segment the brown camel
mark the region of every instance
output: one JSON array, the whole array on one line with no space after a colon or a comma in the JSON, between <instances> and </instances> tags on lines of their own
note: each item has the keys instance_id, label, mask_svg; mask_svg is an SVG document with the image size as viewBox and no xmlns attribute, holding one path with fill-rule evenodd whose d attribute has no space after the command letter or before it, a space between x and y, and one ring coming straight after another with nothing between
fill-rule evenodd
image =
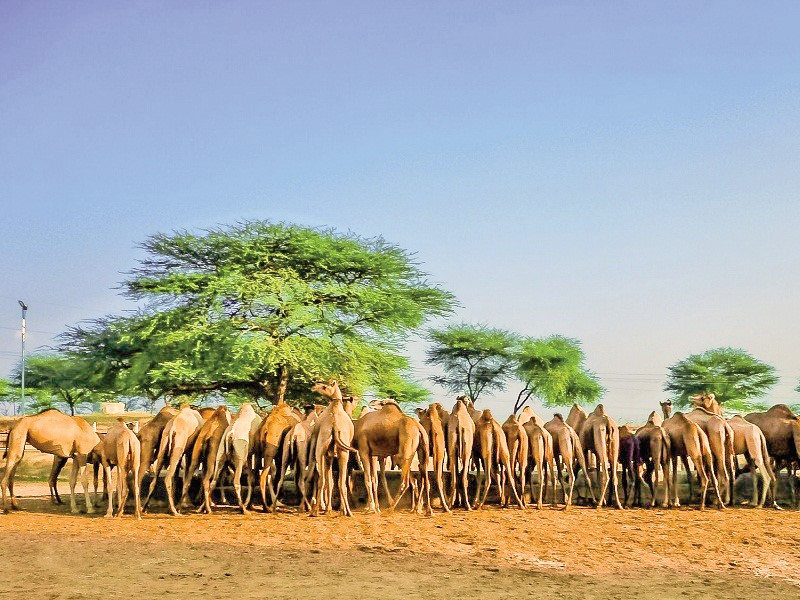
<instances>
[{"instance_id":1,"label":"brown camel","mask_svg":"<svg viewBox=\"0 0 800 600\"><path fill-rule=\"evenodd\" d=\"M367 512L380 512L378 496L378 474L375 468L380 460L391 457L401 470L401 481L397 495L391 508L395 509L405 492L411 485L410 467L414 455L421 451L419 468L422 481L422 492L424 496L418 504L420 510L427 501L427 514L431 514L429 483L427 468L429 440L425 430L419 422L404 414L395 402L384 402L380 409L366 415L355 423L353 446L357 448L364 471L364 479L368 497Z\"/></svg>"},{"instance_id":2,"label":"brown camel","mask_svg":"<svg viewBox=\"0 0 800 600\"><path fill-rule=\"evenodd\" d=\"M81 418L68 416L55 409L47 409L35 415L20 418L9 433L6 450L3 457L7 459L4 473L0 485L0 493L2 497L2 506L5 512L9 511L6 500L6 489L10 497L11 508L18 509L18 504L13 489L15 472L24 454L26 444L30 444L38 450L64 459L73 458L73 464L70 481L71 495L70 499L71 511L77 513L78 509L75 497L75 489L78 477L81 475L87 513L93 513L92 501L89 495L88 474L86 468L87 456L101 440L92 427Z\"/></svg>"},{"instance_id":3,"label":"brown camel","mask_svg":"<svg viewBox=\"0 0 800 600\"><path fill-rule=\"evenodd\" d=\"M164 479L170 513L175 516L179 514L175 506L173 488L177 471L185 454L190 454L194 443L204 422L203 418L199 412L187 405L182 407L174 417L168 422L163 431L156 460L153 469L154 475L151 481L147 496L143 504L143 510L146 510L156 485L159 473L166 460L168 465L167 472ZM191 478L192 472L185 468L184 479Z\"/></svg>"},{"instance_id":4,"label":"brown camel","mask_svg":"<svg viewBox=\"0 0 800 600\"><path fill-rule=\"evenodd\" d=\"M247 507L251 501L254 475L251 463L252 450L261 419L250 403L243 403L236 416L224 432L222 441L217 452L215 467L214 481L217 481L221 473L226 466L233 471L233 485L238 505L243 514L247 514ZM243 472L246 474L248 483L247 497L243 501L241 491L241 480Z\"/></svg>"},{"instance_id":5,"label":"brown camel","mask_svg":"<svg viewBox=\"0 0 800 600\"><path fill-rule=\"evenodd\" d=\"M516 416L511 414L502 426L506 439L511 459L511 477L516 483L521 491L521 497L524 506L525 502L526 469L528 462L529 442L527 433L524 427L519 421ZM505 498L507 504L509 499Z\"/></svg>"},{"instance_id":6,"label":"brown camel","mask_svg":"<svg viewBox=\"0 0 800 600\"><path fill-rule=\"evenodd\" d=\"M430 445L429 452L433 460L434 474L440 501L444 511L449 513L451 511L446 499L443 478L443 473L446 463L446 450L447 446L446 425L449 419L449 415L444 409L440 403L433 403L426 409L417 408L417 412L420 423L426 431Z\"/></svg>"},{"instance_id":7,"label":"brown camel","mask_svg":"<svg viewBox=\"0 0 800 600\"><path fill-rule=\"evenodd\" d=\"M534 502L533 481L533 471L534 467L538 469L538 496L536 496L536 505L540 510L543 506L543 501L548 485L548 472L555 496L555 485L556 470L554 460L554 445L552 436L548 430L544 427L545 423L539 415L533 413L526 415L527 419L523 426L529 445L530 467L531 471L529 481L531 502Z\"/></svg>"},{"instance_id":8,"label":"brown camel","mask_svg":"<svg viewBox=\"0 0 800 600\"><path fill-rule=\"evenodd\" d=\"M566 422L579 435L588 416L584 409L577 404L573 404L567 417Z\"/></svg>"},{"instance_id":9,"label":"brown camel","mask_svg":"<svg viewBox=\"0 0 800 600\"><path fill-rule=\"evenodd\" d=\"M140 443L141 452L140 453L141 458L138 470L138 487L141 489L142 480L151 467L156 457L160 444L162 433L167 424L179 412L170 406L165 406L149 421L145 425L141 427L137 435ZM158 476L157 472L154 477Z\"/></svg>"},{"instance_id":10,"label":"brown camel","mask_svg":"<svg viewBox=\"0 0 800 600\"><path fill-rule=\"evenodd\" d=\"M482 499L477 503L476 508L481 508L487 499L493 476L500 495L501 503L504 503L504 493L506 481L510 484L512 493L519 508L525 508L516 489L510 462L510 454L502 427L493 417L490 409L483 409L477 423L475 435L479 442L480 459L484 466L485 476L485 484Z\"/></svg>"},{"instance_id":11,"label":"brown camel","mask_svg":"<svg viewBox=\"0 0 800 600\"><path fill-rule=\"evenodd\" d=\"M291 429L301 421L296 414L288 404L281 399L270 413L262 422L256 435L262 459L259 483L264 509L267 512L276 510L279 496L287 465L283 463L283 445ZM267 499L267 490L269 490L270 500ZM277 460L282 463L273 465Z\"/></svg>"},{"instance_id":12,"label":"brown camel","mask_svg":"<svg viewBox=\"0 0 800 600\"><path fill-rule=\"evenodd\" d=\"M800 460L800 417L796 416L789 407L784 404L776 404L766 411L747 414L744 419L758 426L764 436L770 457L774 459L776 464L775 472L779 472L782 467L790 468L790 489L793 505L796 499L795 479L792 475L792 469ZM772 500L773 498L773 506L777 506L773 485Z\"/></svg>"},{"instance_id":13,"label":"brown camel","mask_svg":"<svg viewBox=\"0 0 800 600\"><path fill-rule=\"evenodd\" d=\"M457 398L456 402L448 418L447 431L447 451L449 464L450 480L450 493L449 506L453 507L456 501L457 493L463 507L467 510L472 510L467 491L470 462L473 450L475 431L475 424L468 410L465 398L462 396ZM457 475L461 483L459 488L456 483Z\"/></svg>"},{"instance_id":14,"label":"brown camel","mask_svg":"<svg viewBox=\"0 0 800 600\"><path fill-rule=\"evenodd\" d=\"M751 474L753 489L751 505L757 508L763 508L768 492L772 490L773 500L775 495L776 478L770 466L765 436L758 426L746 420L739 414L727 420L733 432L734 437L733 444L735 458L741 455L745 455ZM759 500L757 475L762 480L762 492ZM735 464L732 471L735 475Z\"/></svg>"},{"instance_id":15,"label":"brown camel","mask_svg":"<svg viewBox=\"0 0 800 600\"><path fill-rule=\"evenodd\" d=\"M599 493L597 497L597 508L606 505L606 495L609 485L617 508L622 510L617 487L617 471L616 467L619 456L619 431L616 422L606 414L603 404L599 404L583 423L579 437L588 462L589 453L593 453L597 460ZM592 485L587 473L587 481Z\"/></svg>"},{"instance_id":16,"label":"brown camel","mask_svg":"<svg viewBox=\"0 0 800 600\"><path fill-rule=\"evenodd\" d=\"M329 399L329 404L316 421L312 435L312 447L310 451L312 462L309 466L309 475L315 479L314 493L312 501L311 516L317 516L320 510L328 511L331 507L333 495L333 461L337 460L339 468L338 488L342 511L345 516L352 516L348 493L348 473L349 453L357 451L351 446L354 430L354 426L351 417L355 403L353 399L344 401L338 382L333 381L329 384L316 383L311 390Z\"/></svg>"},{"instance_id":17,"label":"brown camel","mask_svg":"<svg viewBox=\"0 0 800 600\"><path fill-rule=\"evenodd\" d=\"M191 458L183 482L181 497L179 508L190 508L189 489L193 475L198 468L202 466L202 479L203 501L198 511L211 515L211 492L215 484L216 458L225 432L231 421L230 411L224 406L218 406L204 422L197 435L191 451Z\"/></svg>"},{"instance_id":18,"label":"brown camel","mask_svg":"<svg viewBox=\"0 0 800 600\"><path fill-rule=\"evenodd\" d=\"M656 489L658 485L659 475L663 474L664 486L664 494L662 506L667 507L669 503L669 481L668 472L670 456L670 438L662 426L663 420L654 410L650 415L646 424L637 430L635 436L639 440L640 456L645 467L644 479L648 485L651 495L650 508L656 507ZM637 479L634 494L637 502L641 507L641 481Z\"/></svg>"},{"instance_id":19,"label":"brown camel","mask_svg":"<svg viewBox=\"0 0 800 600\"><path fill-rule=\"evenodd\" d=\"M714 459L714 468L720 489L724 491L724 497L730 501L731 492L729 486L732 482L732 478L729 474L729 467L732 463L734 455L733 441L734 435L732 430L724 418L705 407L713 405L708 402L716 402L712 394L704 394L691 397L695 408L685 414L688 419L696 423L701 427L708 438L711 452Z\"/></svg>"},{"instance_id":20,"label":"brown camel","mask_svg":"<svg viewBox=\"0 0 800 600\"><path fill-rule=\"evenodd\" d=\"M117 423L108 430L99 446L101 459L108 484L108 507L105 517L113 517L113 506L114 488L112 484L112 470L116 467L117 483L117 517L122 516L129 491L127 480L128 471L132 471L133 477L135 512L135 517L141 521L141 507L139 481L139 470L141 462L141 444L137 437L120 417Z\"/></svg>"},{"instance_id":21,"label":"brown camel","mask_svg":"<svg viewBox=\"0 0 800 600\"><path fill-rule=\"evenodd\" d=\"M698 424L690 420L682 412L678 412L663 421L663 427L669 437L670 445L670 461L672 468L672 478L673 506L680 506L677 483L677 459L681 457L687 476L687 481L691 483L691 473L688 463L688 458L692 461L697 472L701 489L701 495L700 510L704 510L709 480L712 482L720 510L724 508L717 481L713 468L713 461L707 436ZM670 411L665 408L665 403L661 403L666 415Z\"/></svg>"},{"instance_id":22,"label":"brown camel","mask_svg":"<svg viewBox=\"0 0 800 600\"><path fill-rule=\"evenodd\" d=\"M301 510L310 510L311 506L306 481L307 466L309 462L309 454L312 432L319 415L314 409L307 411L303 420L292 427L283 445L282 463L293 470L297 486L301 496Z\"/></svg>"},{"instance_id":23,"label":"brown camel","mask_svg":"<svg viewBox=\"0 0 800 600\"><path fill-rule=\"evenodd\" d=\"M579 437L572 427L565 422L561 414L556 413L551 421L545 424L544 428L552 436L556 478L560 482L564 497L565 511L571 506L575 480L575 473L574 464L576 460L584 473L588 472L586 467L584 454ZM562 475L564 469L566 470L569 487L567 492ZM593 488L589 486L593 501L595 502ZM555 483L553 487L554 501L555 503Z\"/></svg>"}]
</instances>

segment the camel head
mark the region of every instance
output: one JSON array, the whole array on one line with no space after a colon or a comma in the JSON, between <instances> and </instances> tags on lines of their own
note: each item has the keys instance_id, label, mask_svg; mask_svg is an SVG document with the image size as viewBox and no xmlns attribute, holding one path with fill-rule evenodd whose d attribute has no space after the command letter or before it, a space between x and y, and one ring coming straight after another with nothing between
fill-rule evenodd
<instances>
[{"instance_id":1,"label":"camel head","mask_svg":"<svg viewBox=\"0 0 800 600\"><path fill-rule=\"evenodd\" d=\"M340 397L345 411L351 418L355 407L360 403L360 398L356 396L349 396L342 398L340 393L339 399Z\"/></svg>"},{"instance_id":2,"label":"camel head","mask_svg":"<svg viewBox=\"0 0 800 600\"><path fill-rule=\"evenodd\" d=\"M668 419L672 413L673 405L671 399L666 401L660 402L660 405L665 419Z\"/></svg>"},{"instance_id":3,"label":"camel head","mask_svg":"<svg viewBox=\"0 0 800 600\"><path fill-rule=\"evenodd\" d=\"M337 380L333 380L327 384L325 383L319 382L312 386L311 391L319 394L331 400L342 400L342 394Z\"/></svg>"}]
</instances>

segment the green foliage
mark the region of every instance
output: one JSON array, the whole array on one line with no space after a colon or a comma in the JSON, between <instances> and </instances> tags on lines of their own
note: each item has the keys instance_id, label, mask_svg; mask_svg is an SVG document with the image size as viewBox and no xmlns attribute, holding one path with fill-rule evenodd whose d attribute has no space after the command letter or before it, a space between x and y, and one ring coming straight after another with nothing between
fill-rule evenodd
<instances>
[{"instance_id":1,"label":"green foliage","mask_svg":"<svg viewBox=\"0 0 800 600\"><path fill-rule=\"evenodd\" d=\"M397 372L390 372L376 386L375 391L379 396L395 400L401 405L420 406L429 402L431 398L431 394L430 390L408 376Z\"/></svg>"},{"instance_id":2,"label":"green foliage","mask_svg":"<svg viewBox=\"0 0 800 600\"><path fill-rule=\"evenodd\" d=\"M585 357L578 340L561 336L556 335L545 338L522 338L515 349L514 358L516 366L515 374L523 383L523 389L519 392L514 408L514 413L521 409L531 397L538 397L545 406L565 406L573 403L586 404L595 402L602 396L604 389L599 383L595 374L588 370L584 365Z\"/></svg>"},{"instance_id":3,"label":"green foliage","mask_svg":"<svg viewBox=\"0 0 800 600\"><path fill-rule=\"evenodd\" d=\"M338 378L349 393L361 394L409 367L403 352L407 334L430 318L449 314L454 302L452 295L427 281L411 254L379 238L368 239L329 230L257 221L195 233L185 231L153 236L142 245L148 255L122 285L127 295L141 303L142 309L134 316L106 318L66 334L63 349L98 362L97 379L104 387L129 394L202 396L222 393L232 399L288 398L297 403L307 402L310 385L319 379Z\"/></svg>"},{"instance_id":4,"label":"green foliage","mask_svg":"<svg viewBox=\"0 0 800 600\"><path fill-rule=\"evenodd\" d=\"M440 367L445 375L432 377L431 380L453 393L466 393L473 402L477 402L481 394L504 389L506 380L513 370L513 361L516 338L511 332L482 325L474 325L463 323L429 331L429 337L432 344L427 353L426 363Z\"/></svg>"},{"instance_id":5,"label":"green foliage","mask_svg":"<svg viewBox=\"0 0 800 600\"><path fill-rule=\"evenodd\" d=\"M73 415L77 406L90 400L91 388L90 384L91 374L91 365L83 359L55 353L31 354L26 360L25 369L26 384L30 385L30 389L26 389L26 396L31 395L34 399L32 408L39 410L52 407L56 400L65 403ZM21 370L18 366L12 376L17 384L21 384Z\"/></svg>"},{"instance_id":6,"label":"green foliage","mask_svg":"<svg viewBox=\"0 0 800 600\"><path fill-rule=\"evenodd\" d=\"M672 401L679 407L688 407L691 403L691 396L698 394L714 393L718 401L728 409L747 410L757 406L751 399L763 397L766 393L778 380L773 367L758 360L742 349L724 348L716 348L692 355L670 367L664 390L672 393Z\"/></svg>"}]
</instances>

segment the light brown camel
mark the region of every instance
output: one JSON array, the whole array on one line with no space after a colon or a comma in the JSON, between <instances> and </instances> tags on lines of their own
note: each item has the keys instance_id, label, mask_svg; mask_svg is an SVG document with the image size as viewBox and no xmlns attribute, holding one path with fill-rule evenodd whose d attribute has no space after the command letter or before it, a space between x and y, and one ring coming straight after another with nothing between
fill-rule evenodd
<instances>
[{"instance_id":1,"label":"light brown camel","mask_svg":"<svg viewBox=\"0 0 800 600\"><path fill-rule=\"evenodd\" d=\"M345 516L352 516L348 493L348 473L349 453L357 451L351 446L354 430L354 426L351 416L355 403L352 398L345 403L337 381L333 381L329 384L317 383L312 387L312 391L318 393L329 400L328 406L320 415L314 426L310 454L312 462L309 466L309 475L314 477L315 484L310 515L317 516L321 510L331 510L333 494L333 461L337 460L339 468L338 488L342 511Z\"/></svg>"},{"instance_id":2,"label":"light brown camel","mask_svg":"<svg viewBox=\"0 0 800 600\"><path fill-rule=\"evenodd\" d=\"M769 463L769 459L766 440L764 435L758 426L745 420L740 414L726 420L733 431L734 438L733 445L735 458L741 455L745 456L750 470L753 487L751 505L757 508L763 508L768 492L772 490L773 500L775 495L776 478ZM759 500L757 476L762 480L762 492ZM732 471L735 475L735 464Z\"/></svg>"},{"instance_id":3,"label":"light brown camel","mask_svg":"<svg viewBox=\"0 0 800 600\"><path fill-rule=\"evenodd\" d=\"M446 465L446 456L447 442L445 424L449 421L449 416L440 403L433 403L426 409L417 408L417 412L420 423L426 431L429 441L429 452L433 460L434 475L441 504L444 511L449 513L451 511L446 499L443 478L443 472Z\"/></svg>"},{"instance_id":4,"label":"light brown camel","mask_svg":"<svg viewBox=\"0 0 800 600\"><path fill-rule=\"evenodd\" d=\"M458 397L449 417L447 427L447 449L450 477L450 493L449 506L453 507L456 501L457 493L463 507L467 510L472 510L468 495L468 479L475 434L475 424L469 412L464 397ZM461 487L457 486L457 476L461 483Z\"/></svg>"},{"instance_id":5,"label":"light brown camel","mask_svg":"<svg viewBox=\"0 0 800 600\"><path fill-rule=\"evenodd\" d=\"M577 404L573 404L567 417L566 422L579 435L588 416L584 409Z\"/></svg>"},{"instance_id":6,"label":"light brown camel","mask_svg":"<svg viewBox=\"0 0 800 600\"><path fill-rule=\"evenodd\" d=\"M687 480L691 485L691 473L688 463L689 458L694 465L698 475L701 491L700 511L705 509L707 490L710 479L714 488L719 508L724 508L718 485L717 479L713 469L713 461L707 436L699 425L688 419L682 412L678 412L663 421L663 427L669 437L670 445L670 461L672 469L672 480L671 485L673 496L672 506L680 506L678 495L677 477L678 457L682 460L686 472ZM670 413L665 409L665 415Z\"/></svg>"},{"instance_id":7,"label":"light brown camel","mask_svg":"<svg viewBox=\"0 0 800 600\"><path fill-rule=\"evenodd\" d=\"M516 489L510 462L510 455L503 429L499 422L494 419L489 409L483 409L477 423L475 435L479 440L480 458L485 470L485 484L482 497L475 507L481 508L487 499L493 476L500 496L501 504L504 504L504 494L506 481L510 485L512 493L517 504L520 509L525 508Z\"/></svg>"},{"instance_id":8,"label":"light brown camel","mask_svg":"<svg viewBox=\"0 0 800 600\"><path fill-rule=\"evenodd\" d=\"M233 485L238 505L243 514L247 514L247 508L251 499L254 475L251 463L251 453L261 420L250 403L243 403L236 416L225 431L217 453L215 468L214 481L218 480L219 476L226 466L233 471ZM241 490L241 480L243 472L247 476L248 486L247 497L243 501Z\"/></svg>"},{"instance_id":9,"label":"light brown camel","mask_svg":"<svg viewBox=\"0 0 800 600\"><path fill-rule=\"evenodd\" d=\"M800 417L796 416L790 408L784 404L777 404L762 412L754 412L746 415L744 419L758 426L764 435L769 455L775 462L775 474L785 467L790 470L789 484L793 505L796 499L795 479L792 475L792 469L800 460ZM774 485L772 495L773 506L777 507Z\"/></svg>"},{"instance_id":10,"label":"light brown camel","mask_svg":"<svg viewBox=\"0 0 800 600\"><path fill-rule=\"evenodd\" d=\"M140 443L141 452L140 453L141 458L138 473L138 486L140 490L142 482L145 475L150 469L156 457L160 444L162 433L167 424L179 411L169 406L165 406L149 421L145 425L141 427L137 435ZM154 477L158 476L157 472Z\"/></svg>"},{"instance_id":11,"label":"light brown camel","mask_svg":"<svg viewBox=\"0 0 800 600\"><path fill-rule=\"evenodd\" d=\"M263 503L264 511L269 512L277 509L278 500L287 465L283 463L283 446L288 434L294 426L301 422L297 415L288 404L281 399L270 413L262 422L256 434L261 455L258 459L262 460L259 484ZM267 490L271 499L267 500ZM272 464L278 461L282 464Z\"/></svg>"},{"instance_id":12,"label":"light brown camel","mask_svg":"<svg viewBox=\"0 0 800 600\"><path fill-rule=\"evenodd\" d=\"M122 516L129 491L127 476L130 470L133 474L133 489L135 508L135 517L141 521L141 507L139 481L139 472L141 461L141 444L137 437L120 418L116 424L109 429L99 445L101 460L108 484L108 507L105 517L113 517L113 509L114 487L112 483L112 470L116 468L117 509L116 517Z\"/></svg>"},{"instance_id":13,"label":"light brown camel","mask_svg":"<svg viewBox=\"0 0 800 600\"><path fill-rule=\"evenodd\" d=\"M734 455L734 433L723 417L712 412L703 405L709 400L714 401L713 395L696 395L691 398L695 408L685 414L688 419L696 423L701 427L708 438L710 450L714 459L714 468L720 489L724 491L723 500L730 501L731 492L729 487L732 482L732 477L729 473Z\"/></svg>"},{"instance_id":14,"label":"light brown camel","mask_svg":"<svg viewBox=\"0 0 800 600\"><path fill-rule=\"evenodd\" d=\"M660 475L663 475L664 487L664 493L662 506L667 507L669 503L669 480L670 440L668 435L662 426L663 420L654 410L650 415L646 424L637 430L635 435L639 442L640 456L645 468L644 478L650 490L651 498L649 508L656 507L656 491ZM641 507L641 482L637 479L634 494L637 502Z\"/></svg>"},{"instance_id":15,"label":"light brown camel","mask_svg":"<svg viewBox=\"0 0 800 600\"><path fill-rule=\"evenodd\" d=\"M77 513L78 509L75 497L75 489L78 477L81 475L87 513L93 513L92 501L89 495L88 474L86 468L87 456L101 440L92 427L81 418L68 416L55 409L47 409L35 415L20 418L9 433L6 450L4 456L7 460L0 486L2 497L2 507L7 513L6 489L10 497L11 508L18 509L18 504L13 489L15 472L24 454L26 444L30 444L39 451L63 458L73 458L73 465L70 480L70 504L72 513Z\"/></svg>"},{"instance_id":16,"label":"light brown camel","mask_svg":"<svg viewBox=\"0 0 800 600\"><path fill-rule=\"evenodd\" d=\"M394 510L407 489L411 486L410 466L413 458L420 450L420 461L421 491L423 495L418 505L420 510L424 503L427 507L427 514L431 514L428 468L428 449L429 441L426 431L419 422L403 413L395 402L384 402L381 408L364 416L355 423L353 446L357 448L364 471L364 479L368 497L367 512L380 512L378 493L378 474L375 468L381 460L390 457L401 469L401 480L398 492L391 507Z\"/></svg>"},{"instance_id":17,"label":"light brown camel","mask_svg":"<svg viewBox=\"0 0 800 600\"><path fill-rule=\"evenodd\" d=\"M524 427L519 421L516 416L511 414L502 426L506 439L511 459L511 476L518 486L521 491L521 498L524 506L525 500L526 471L528 462L529 444L528 436ZM509 499L505 498L507 504Z\"/></svg>"},{"instance_id":18,"label":"light brown camel","mask_svg":"<svg viewBox=\"0 0 800 600\"><path fill-rule=\"evenodd\" d=\"M143 510L146 510L157 483L158 476L165 461L168 466L164 479L170 513L175 516L179 514L175 506L174 493L173 488L177 471L185 454L190 454L196 438L203 425L204 421L200 413L186 404L178 412L167 424L163 431L156 460L153 469L154 475L151 481L147 496L143 504ZM191 478L192 473L185 468L184 479Z\"/></svg>"},{"instance_id":19,"label":"light brown camel","mask_svg":"<svg viewBox=\"0 0 800 600\"><path fill-rule=\"evenodd\" d=\"M585 458L579 437L572 427L565 422L561 414L556 413L551 421L545 423L544 428L552 436L556 478L560 482L564 497L565 511L571 506L575 480L575 471L574 466L576 459L584 474L588 472L586 467ZM565 489L562 473L566 470L569 488ZM596 502L593 489L590 485L589 488L593 502ZM553 488L554 500L555 503L555 484Z\"/></svg>"},{"instance_id":20,"label":"light brown camel","mask_svg":"<svg viewBox=\"0 0 800 600\"><path fill-rule=\"evenodd\" d=\"M314 426L319 416L315 409L307 412L303 420L292 427L283 445L282 464L293 469L297 486L301 496L301 510L310 510L311 506L308 493L308 487L306 483L307 466L309 462L309 450L311 446L311 437Z\"/></svg>"},{"instance_id":21,"label":"light brown camel","mask_svg":"<svg viewBox=\"0 0 800 600\"><path fill-rule=\"evenodd\" d=\"M556 470L554 460L554 445L552 435L544 426L544 420L538 415L533 413L526 415L527 419L523 426L529 444L530 470L529 484L532 504L535 500L537 508L541 509L548 485L548 473L555 496L555 486ZM534 496L533 485L533 469L538 468L538 496Z\"/></svg>"},{"instance_id":22,"label":"light brown camel","mask_svg":"<svg viewBox=\"0 0 800 600\"><path fill-rule=\"evenodd\" d=\"M602 404L599 404L585 420L579 434L581 445L588 459L590 453L594 454L597 460L599 492L597 496L597 508L606 505L606 494L610 485L615 504L618 509L622 509L618 494L616 465L619 457L619 433L617 423L607 415ZM591 480L586 472L589 485L591 485Z\"/></svg>"}]
</instances>

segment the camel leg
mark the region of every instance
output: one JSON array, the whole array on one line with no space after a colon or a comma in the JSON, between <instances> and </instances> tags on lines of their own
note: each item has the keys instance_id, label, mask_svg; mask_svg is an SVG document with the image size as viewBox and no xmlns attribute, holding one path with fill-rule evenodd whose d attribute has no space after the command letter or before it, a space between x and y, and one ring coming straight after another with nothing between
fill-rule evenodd
<instances>
[{"instance_id":1,"label":"camel leg","mask_svg":"<svg viewBox=\"0 0 800 600\"><path fill-rule=\"evenodd\" d=\"M153 466L153 473L145 500L144 499L142 510L146 512L152 495L157 484L160 472L164 462L164 456L160 451Z\"/></svg>"},{"instance_id":2,"label":"camel leg","mask_svg":"<svg viewBox=\"0 0 800 600\"><path fill-rule=\"evenodd\" d=\"M442 507L445 512L450 513L451 511L450 507L447 502L444 493L443 472L444 460L440 457L436 465L435 472L435 478L439 497Z\"/></svg>"},{"instance_id":3,"label":"camel leg","mask_svg":"<svg viewBox=\"0 0 800 600\"><path fill-rule=\"evenodd\" d=\"M677 474L678 464L677 457L672 457L670 461L672 469L672 491L674 496L672 506L675 507L680 507L680 503L678 495L677 480Z\"/></svg>"},{"instance_id":4,"label":"camel leg","mask_svg":"<svg viewBox=\"0 0 800 600\"><path fill-rule=\"evenodd\" d=\"M61 471L66 464L68 459L65 457L54 456L53 462L50 475L48 482L51 499L51 502L58 505L63 504L58 493L57 484L58 478Z\"/></svg>"},{"instance_id":5,"label":"camel leg","mask_svg":"<svg viewBox=\"0 0 800 600\"><path fill-rule=\"evenodd\" d=\"M400 465L401 475L401 481L397 495L390 509L394 511L407 490L408 490L410 483L410 459L404 457Z\"/></svg>"},{"instance_id":6,"label":"camel leg","mask_svg":"<svg viewBox=\"0 0 800 600\"><path fill-rule=\"evenodd\" d=\"M350 506L348 492L348 474L349 452L345 450L338 452L339 472L338 486L342 511L345 516L352 517L352 512Z\"/></svg>"},{"instance_id":7,"label":"camel leg","mask_svg":"<svg viewBox=\"0 0 800 600\"><path fill-rule=\"evenodd\" d=\"M177 471L180 464L183 448L176 448L172 454L164 481L166 489L169 508L170 513L174 516L178 516L179 514L175 505L174 493L175 477Z\"/></svg>"},{"instance_id":8,"label":"camel leg","mask_svg":"<svg viewBox=\"0 0 800 600\"><path fill-rule=\"evenodd\" d=\"M109 518L113 517L113 508L114 488L112 485L113 482L112 477L112 468L109 464L104 461L103 467L107 477L109 484L107 503L107 510L104 516L105 518Z\"/></svg>"},{"instance_id":9,"label":"camel leg","mask_svg":"<svg viewBox=\"0 0 800 600\"><path fill-rule=\"evenodd\" d=\"M391 506L395 504L395 500L393 496L390 491L386 477L386 462L388 458L379 459L380 474L381 478L382 486L386 495L387 499L388 506ZM376 493L376 500L377 498L377 491ZM378 502L379 505L379 499Z\"/></svg>"},{"instance_id":10,"label":"camel leg","mask_svg":"<svg viewBox=\"0 0 800 600\"><path fill-rule=\"evenodd\" d=\"M694 498L693 481L692 477L692 473L690 469L688 460L689 460L687 456L682 456L681 459L686 475L687 484L689 489L689 498L687 504L691 504ZM673 482L674 485L677 482Z\"/></svg>"},{"instance_id":11,"label":"camel leg","mask_svg":"<svg viewBox=\"0 0 800 600\"><path fill-rule=\"evenodd\" d=\"M570 459L567 463L567 469L566 467L568 482L568 488L569 492L565 494L565 511L571 506L576 478L574 470L571 468L572 460L570 456ZM563 478L562 481L562 491L564 491L563 488Z\"/></svg>"},{"instance_id":12,"label":"camel leg","mask_svg":"<svg viewBox=\"0 0 800 600\"><path fill-rule=\"evenodd\" d=\"M242 472L246 462L242 460L240 455L235 455L235 466L233 478L233 486L238 505L243 514L247 514L246 502L243 501L241 491L241 482ZM249 468L248 471L248 488L250 488L250 481Z\"/></svg>"},{"instance_id":13,"label":"camel leg","mask_svg":"<svg viewBox=\"0 0 800 600\"><path fill-rule=\"evenodd\" d=\"M269 472L270 470L268 465L264 465L266 466L261 470L259 481L259 486L262 499L263 506L264 512L269 512L271 504L267 499L267 492Z\"/></svg>"},{"instance_id":14,"label":"camel leg","mask_svg":"<svg viewBox=\"0 0 800 600\"><path fill-rule=\"evenodd\" d=\"M697 461L693 457L697 471L701 489L700 510L704 510L705 506L708 483L709 480L705 468L702 457L697 457Z\"/></svg>"},{"instance_id":15,"label":"camel leg","mask_svg":"<svg viewBox=\"0 0 800 600\"><path fill-rule=\"evenodd\" d=\"M366 513L375 513L379 512L373 481L373 470L377 465L377 457L370 456L368 451L360 448L359 453L362 465L362 469L364 480L364 484L367 494L368 505L366 509Z\"/></svg>"}]
</instances>

